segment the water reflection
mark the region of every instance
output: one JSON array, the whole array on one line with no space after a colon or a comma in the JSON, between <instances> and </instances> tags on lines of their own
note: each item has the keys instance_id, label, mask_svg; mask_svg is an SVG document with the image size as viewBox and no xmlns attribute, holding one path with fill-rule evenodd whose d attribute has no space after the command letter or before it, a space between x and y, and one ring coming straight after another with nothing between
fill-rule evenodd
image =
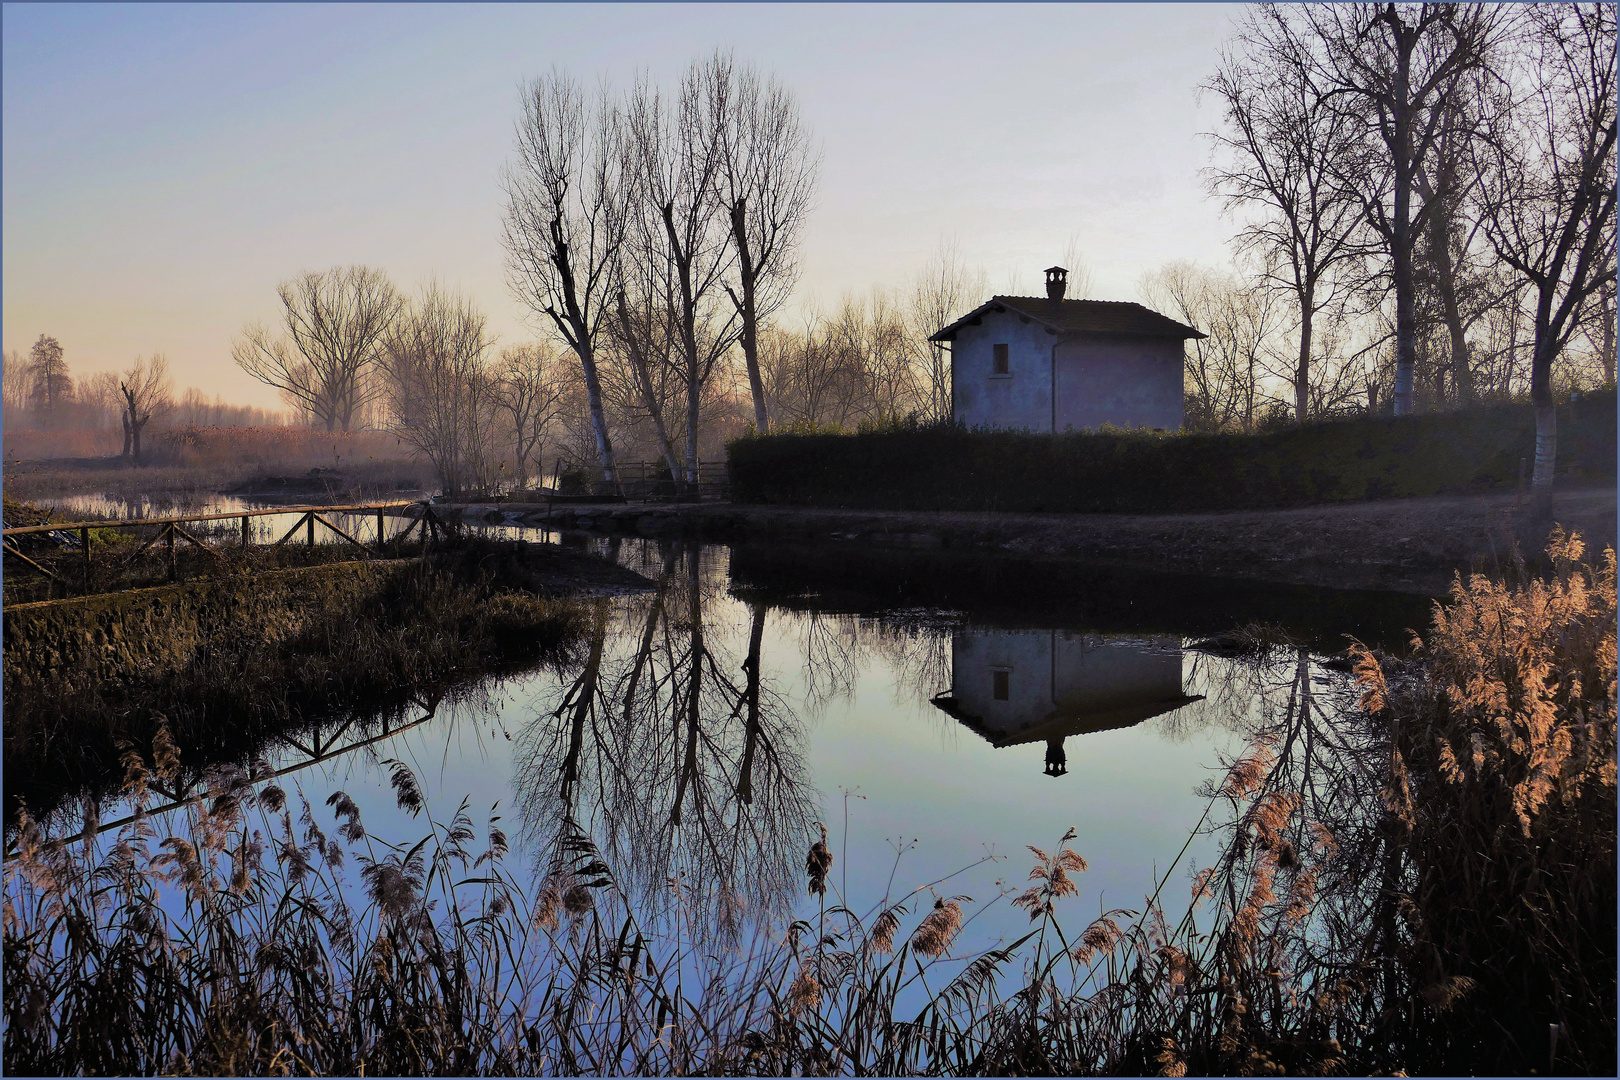
<instances>
[{"instance_id":1,"label":"water reflection","mask_svg":"<svg viewBox=\"0 0 1620 1080\"><path fill-rule=\"evenodd\" d=\"M1187 695L1183 690L1181 639L1168 637L1120 639L1071 631L968 628L957 631L952 638L952 675L950 692L933 697L932 703L999 749L1039 742L1046 743L1045 773L1054 777L1067 774L1067 737L1129 727L1203 699L1201 695Z\"/></svg>"},{"instance_id":2,"label":"water reflection","mask_svg":"<svg viewBox=\"0 0 1620 1080\"><path fill-rule=\"evenodd\" d=\"M749 606L747 650L739 657L709 624L725 575L706 572L704 553L672 543L658 550L655 592L613 610L602 602L594 610L588 649L518 738L515 775L522 811L545 873L566 868L575 836L588 833L643 916L659 922L678 918L696 939L735 942L746 925L785 916L798 889L797 862L802 839L815 813L815 792L803 758L801 724L761 669L764 605Z\"/></svg>"}]
</instances>

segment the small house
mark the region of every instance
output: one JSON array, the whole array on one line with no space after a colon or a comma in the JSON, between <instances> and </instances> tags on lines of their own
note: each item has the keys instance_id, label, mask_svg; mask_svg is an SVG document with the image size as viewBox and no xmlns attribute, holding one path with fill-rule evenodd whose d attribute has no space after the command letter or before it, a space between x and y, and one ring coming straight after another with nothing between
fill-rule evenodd
<instances>
[{"instance_id":1,"label":"small house","mask_svg":"<svg viewBox=\"0 0 1620 1080\"><path fill-rule=\"evenodd\" d=\"M1184 341L1208 336L1136 303L1065 299L1067 269L1055 266L1046 271L1047 298L998 295L932 335L930 340L950 344L954 419L966 426L1056 432L1088 430L1108 423L1117 427L1179 430L1183 421Z\"/></svg>"}]
</instances>

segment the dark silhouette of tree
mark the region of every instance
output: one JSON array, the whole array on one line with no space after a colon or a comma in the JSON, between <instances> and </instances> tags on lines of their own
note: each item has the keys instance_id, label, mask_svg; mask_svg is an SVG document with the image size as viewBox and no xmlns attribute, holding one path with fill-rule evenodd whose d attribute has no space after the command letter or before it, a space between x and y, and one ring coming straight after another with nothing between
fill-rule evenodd
<instances>
[{"instance_id":1,"label":"dark silhouette of tree","mask_svg":"<svg viewBox=\"0 0 1620 1080\"><path fill-rule=\"evenodd\" d=\"M119 382L119 392L122 399L121 417L124 433L124 455L138 465L142 462L142 435L149 422L167 413L173 406L172 381L169 377L166 358L161 354L154 354L148 361L138 358L130 368L123 372Z\"/></svg>"},{"instance_id":2,"label":"dark silhouette of tree","mask_svg":"<svg viewBox=\"0 0 1620 1080\"><path fill-rule=\"evenodd\" d=\"M589 105L581 87L565 74L555 71L525 87L522 113L517 124L517 156L503 177L508 203L505 232L509 279L514 294L537 316L549 321L577 356L583 372L590 418L605 482L617 481L614 452L606 417L597 360L598 339L614 287L614 267L625 238L629 193L624 172L624 134L622 116L604 88Z\"/></svg>"},{"instance_id":3,"label":"dark silhouette of tree","mask_svg":"<svg viewBox=\"0 0 1620 1080\"><path fill-rule=\"evenodd\" d=\"M1315 320L1320 311L1342 304L1351 282L1343 271L1365 254L1357 240L1362 210L1360 199L1340 182L1338 167L1361 128L1360 119L1335 106L1330 90L1321 84L1304 46L1285 17L1272 6L1244 16L1234 44L1224 52L1218 72L1205 87L1219 96L1226 108L1226 128L1212 137L1231 157L1209 171L1209 186L1233 208L1258 206L1264 214L1239 233L1238 246L1259 256L1265 269L1263 281L1288 295L1298 311L1298 351L1293 373L1296 421L1305 422L1309 408Z\"/></svg>"},{"instance_id":4,"label":"dark silhouette of tree","mask_svg":"<svg viewBox=\"0 0 1620 1080\"><path fill-rule=\"evenodd\" d=\"M721 161L716 180L720 205L729 220L735 282L724 285L740 318L739 334L758 432L769 430L767 400L760 370L758 335L762 323L782 304L798 275L797 248L800 232L811 208L819 172L819 161L793 95L775 79L746 66L738 68L729 55L716 54L699 71L700 86L719 129Z\"/></svg>"},{"instance_id":5,"label":"dark silhouette of tree","mask_svg":"<svg viewBox=\"0 0 1620 1080\"><path fill-rule=\"evenodd\" d=\"M1583 306L1615 280L1616 140L1615 8L1611 5L1559 4L1524 8L1516 53L1520 66L1494 104L1480 149L1478 197L1485 236L1494 251L1534 291L1534 336L1530 392L1536 412L1536 442L1532 483L1533 519L1542 525L1550 522L1553 474L1556 460L1556 414L1551 381L1552 364L1579 326Z\"/></svg>"},{"instance_id":6,"label":"dark silhouette of tree","mask_svg":"<svg viewBox=\"0 0 1620 1080\"><path fill-rule=\"evenodd\" d=\"M705 65L693 64L684 75L672 102L644 80L636 85L628 111L629 153L636 184L632 228L635 241L625 257L654 263L668 282L668 333L673 345L670 364L680 381L685 396L685 464L687 484L695 485L698 478L698 439L704 393L719 361L736 338L737 312L722 313L720 296L735 256L731 249L728 220L717 189L724 164L724 117L716 115L705 89Z\"/></svg>"},{"instance_id":7,"label":"dark silhouette of tree","mask_svg":"<svg viewBox=\"0 0 1620 1080\"><path fill-rule=\"evenodd\" d=\"M1398 415L1411 412L1417 338L1413 257L1428 216L1441 210L1434 200L1413 208L1418 176L1434 151L1445 117L1470 75L1487 67L1503 21L1499 10L1482 5L1435 4L1301 5L1290 9L1274 24L1297 51L1314 84L1333 102L1363 124L1368 135L1354 151L1337 156L1338 183L1361 199L1364 220L1389 259L1395 306L1396 359L1394 409Z\"/></svg>"},{"instance_id":8,"label":"dark silhouette of tree","mask_svg":"<svg viewBox=\"0 0 1620 1080\"><path fill-rule=\"evenodd\" d=\"M28 375L33 407L39 425L46 429L53 429L59 425L67 406L72 400L74 387L64 356L64 349L56 339L42 334L32 347L29 354Z\"/></svg>"}]
</instances>

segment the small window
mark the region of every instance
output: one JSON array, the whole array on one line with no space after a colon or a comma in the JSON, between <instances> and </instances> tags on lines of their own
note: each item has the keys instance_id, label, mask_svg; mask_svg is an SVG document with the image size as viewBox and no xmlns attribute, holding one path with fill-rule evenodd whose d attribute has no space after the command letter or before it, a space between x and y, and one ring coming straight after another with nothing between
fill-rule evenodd
<instances>
[{"instance_id":1,"label":"small window","mask_svg":"<svg viewBox=\"0 0 1620 1080\"><path fill-rule=\"evenodd\" d=\"M993 366L992 375L1009 375L1009 369L1008 344L993 344Z\"/></svg>"},{"instance_id":2,"label":"small window","mask_svg":"<svg viewBox=\"0 0 1620 1080\"><path fill-rule=\"evenodd\" d=\"M993 678L993 699L1000 701L1009 700L1009 680L1010 672L1006 670L994 670L992 674Z\"/></svg>"}]
</instances>

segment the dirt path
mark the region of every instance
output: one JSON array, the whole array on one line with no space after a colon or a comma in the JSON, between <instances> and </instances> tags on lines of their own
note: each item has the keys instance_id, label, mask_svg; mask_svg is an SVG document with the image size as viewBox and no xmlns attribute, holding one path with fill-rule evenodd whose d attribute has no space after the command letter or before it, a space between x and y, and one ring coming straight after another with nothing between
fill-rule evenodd
<instances>
[{"instance_id":1,"label":"dirt path","mask_svg":"<svg viewBox=\"0 0 1620 1080\"><path fill-rule=\"evenodd\" d=\"M718 540L827 540L920 548L977 548L1029 557L1084 560L1091 563L1349 589L1372 589L1438 595L1448 590L1454 571L1488 568L1510 557L1513 536L1524 511L1521 496L1512 493L1418 498L1283 510L1175 515L1072 515L854 511L739 505L583 507L557 511L553 523L653 535L687 532ZM1616 542L1616 489L1609 485L1556 492L1554 519L1587 538L1589 553Z\"/></svg>"}]
</instances>

